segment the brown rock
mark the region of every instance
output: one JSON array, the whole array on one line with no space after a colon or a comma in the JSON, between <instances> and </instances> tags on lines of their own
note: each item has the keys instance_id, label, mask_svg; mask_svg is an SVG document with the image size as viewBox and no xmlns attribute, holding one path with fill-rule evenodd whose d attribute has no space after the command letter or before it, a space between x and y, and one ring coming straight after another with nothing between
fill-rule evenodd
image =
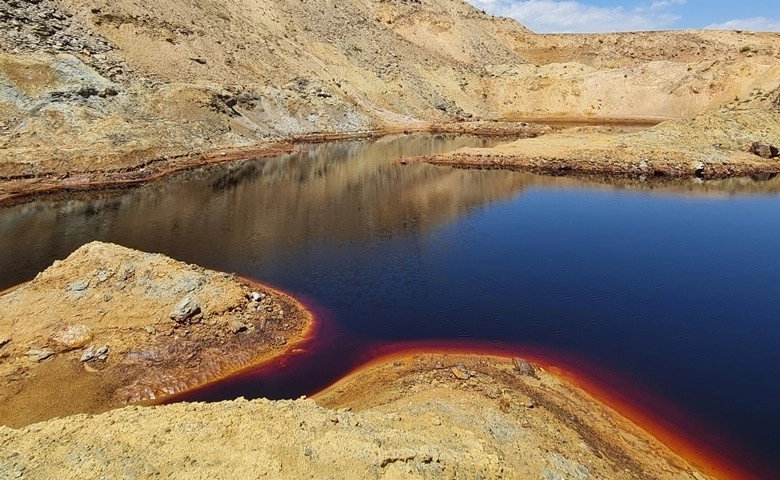
<instances>
[{"instance_id":1,"label":"brown rock","mask_svg":"<svg viewBox=\"0 0 780 480\"><path fill-rule=\"evenodd\" d=\"M240 332L248 330L247 329L247 325L242 322L241 321L236 319L232 319L228 324L228 330L232 333L236 334Z\"/></svg>"},{"instance_id":2,"label":"brown rock","mask_svg":"<svg viewBox=\"0 0 780 480\"><path fill-rule=\"evenodd\" d=\"M522 358L516 357L512 359L517 371L521 375L530 376L538 379L538 377L532 364L531 364Z\"/></svg>"},{"instance_id":3,"label":"brown rock","mask_svg":"<svg viewBox=\"0 0 780 480\"><path fill-rule=\"evenodd\" d=\"M778 157L778 148L772 145L766 144L759 142L753 142L749 149L750 152L763 158L767 158L768 159Z\"/></svg>"}]
</instances>

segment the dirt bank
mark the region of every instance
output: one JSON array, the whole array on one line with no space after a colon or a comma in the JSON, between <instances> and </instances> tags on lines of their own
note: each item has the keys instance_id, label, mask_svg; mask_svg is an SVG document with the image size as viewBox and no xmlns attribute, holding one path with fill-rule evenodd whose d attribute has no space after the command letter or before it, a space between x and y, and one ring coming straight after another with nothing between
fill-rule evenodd
<instances>
[{"instance_id":1,"label":"dirt bank","mask_svg":"<svg viewBox=\"0 0 780 480\"><path fill-rule=\"evenodd\" d=\"M508 359L463 355L420 355L383 361L331 387L313 400L278 401L240 400L210 404L179 404L149 408L130 407L94 416L80 415L33 425L20 430L0 429L0 474L22 478L88 477L243 478L432 478L655 479L660 478L699 479L711 477L573 385L532 366Z\"/></svg>"},{"instance_id":2,"label":"dirt bank","mask_svg":"<svg viewBox=\"0 0 780 480\"><path fill-rule=\"evenodd\" d=\"M296 151L298 145L342 140L372 138L401 133L422 133L467 134L489 137L510 135L516 138L526 138L535 137L553 131L553 127L540 124L501 122L459 122L461 123L421 124L405 128L388 128L372 131L341 133L314 133L292 137L282 143L268 143L257 146L221 148L204 153L189 152L175 155L147 156L132 153L123 158L121 152L105 155L111 165L90 164L95 158L84 158L80 164L69 162L65 167L58 165L46 167L39 165L36 174L28 171L29 164L8 162L4 165L5 173L0 175L0 205L11 205L51 194L65 195L81 192L124 189L161 179L175 173L215 164L277 156Z\"/></svg>"},{"instance_id":3,"label":"dirt bank","mask_svg":"<svg viewBox=\"0 0 780 480\"><path fill-rule=\"evenodd\" d=\"M610 128L573 128L538 138L524 139L492 148L464 148L452 153L430 156L403 158L401 162L417 161L468 168L517 170L550 175L574 175L633 178L643 180L663 178L682 178L719 179L743 176L773 176L780 173L780 157L777 150L780 145L780 109L773 108L734 110L724 108L685 119L669 121L638 132L622 133Z\"/></svg>"},{"instance_id":4,"label":"dirt bank","mask_svg":"<svg viewBox=\"0 0 780 480\"><path fill-rule=\"evenodd\" d=\"M313 318L297 301L282 293L261 285L172 260L161 255L143 253L115 245L93 242L80 248L63 261L56 262L30 282L0 297L0 414L0 424L17 426L74 413L95 413L126 404L158 399L221 377L246 365L262 363L292 350L304 339L312 324ZM171 317L178 304L191 299L177 319Z\"/></svg>"}]
</instances>

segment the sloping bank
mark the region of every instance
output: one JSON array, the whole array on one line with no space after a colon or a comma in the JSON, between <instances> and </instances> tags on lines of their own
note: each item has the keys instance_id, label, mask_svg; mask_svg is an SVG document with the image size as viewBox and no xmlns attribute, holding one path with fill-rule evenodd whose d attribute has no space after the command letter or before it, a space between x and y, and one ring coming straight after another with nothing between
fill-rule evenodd
<instances>
[{"instance_id":1,"label":"sloping bank","mask_svg":"<svg viewBox=\"0 0 780 480\"><path fill-rule=\"evenodd\" d=\"M112 408L165 396L222 377L242 367L292 353L311 330L313 317L295 300L272 289L156 255L96 242L85 245L24 285L0 297L0 342L0 422L20 429L0 427L0 478L261 478L518 478L571 479L748 478L723 461L708 461L688 445L665 444L569 380L519 359L451 352L404 352L380 358L313 397L291 401L239 400L218 403Z\"/></svg>"},{"instance_id":2,"label":"sloping bank","mask_svg":"<svg viewBox=\"0 0 780 480\"><path fill-rule=\"evenodd\" d=\"M30 282L0 297L0 411L0 424L16 426L74 413L95 413L132 403L155 400L218 379L249 365L263 364L288 353L305 340L312 328L314 318L300 303L282 292L229 275L178 262L159 254L144 253L111 244L93 242L81 247L64 260L56 262Z\"/></svg>"},{"instance_id":3,"label":"sloping bank","mask_svg":"<svg viewBox=\"0 0 780 480\"><path fill-rule=\"evenodd\" d=\"M615 132L608 128L574 128L536 138L528 138L490 148L464 148L451 153L402 159L401 163L413 160L465 168L513 170L552 175L569 175L636 178L640 180L682 178L718 179L745 176L770 176L780 173L780 103L774 106L745 110L722 109L679 120L671 120L638 132Z\"/></svg>"}]
</instances>

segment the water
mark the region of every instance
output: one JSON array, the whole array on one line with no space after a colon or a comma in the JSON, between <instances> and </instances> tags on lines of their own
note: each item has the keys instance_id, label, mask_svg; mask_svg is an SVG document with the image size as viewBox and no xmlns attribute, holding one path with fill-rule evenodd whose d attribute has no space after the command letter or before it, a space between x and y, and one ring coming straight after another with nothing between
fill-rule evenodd
<instances>
[{"instance_id":1,"label":"water","mask_svg":"<svg viewBox=\"0 0 780 480\"><path fill-rule=\"evenodd\" d=\"M22 282L87 241L100 239L259 279L308 298L327 319L315 368L304 368L294 358L280 376L246 376L200 393L204 399L243 396L299 396L326 385L372 355L373 348L398 342L455 340L495 346L543 350L578 359L639 384L696 421L702 421L780 472L780 420L775 405L780 397L780 310L779 199L777 182L737 181L715 186L686 183L667 189L615 188L516 173L468 171L413 164L402 166L390 162L399 155L451 150L463 144L488 144L490 140L421 136L314 146L299 154L190 172L154 185L94 199L31 203L0 210L0 289Z\"/></svg>"}]
</instances>

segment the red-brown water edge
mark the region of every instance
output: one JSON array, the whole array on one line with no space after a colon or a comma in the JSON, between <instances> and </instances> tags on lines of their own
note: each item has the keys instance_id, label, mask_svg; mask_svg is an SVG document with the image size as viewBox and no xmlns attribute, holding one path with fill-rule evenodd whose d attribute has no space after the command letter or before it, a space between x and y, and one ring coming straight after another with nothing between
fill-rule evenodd
<instances>
[{"instance_id":1,"label":"red-brown water edge","mask_svg":"<svg viewBox=\"0 0 780 480\"><path fill-rule=\"evenodd\" d=\"M742 447L731 442L714 428L693 418L680 408L663 399L645 387L604 367L567 352L531 345L448 339L385 342L348 340L339 330L331 312L304 295L289 293L273 285L273 288L297 299L313 317L313 326L306 338L287 354L257 367L250 366L224 378L165 399L161 403L229 400L237 397L283 399L314 395L340 380L375 365L420 354L449 355L474 355L510 358L520 357L573 384L635 424L713 478L725 480L763 480L777 477L778 472Z\"/></svg>"},{"instance_id":2,"label":"red-brown water edge","mask_svg":"<svg viewBox=\"0 0 780 480\"><path fill-rule=\"evenodd\" d=\"M705 425L729 439L718 451L754 472L749 451L774 468L760 478L780 478L780 416L776 415L780 388L780 294L780 255L776 246L780 233L780 179L736 179L726 184L692 181L671 190L650 185L604 185L500 171L469 171L393 162L401 155L426 155L467 146L487 146L483 139L439 136L398 136L379 140L325 144L277 159L251 160L185 174L115 196L28 204L0 209L0 289L24 281L88 241L102 240L257 279L309 297L332 313L300 356L289 358L270 375L245 375L229 385L220 382L218 398L252 397L289 398L317 391L373 358L374 349L412 340L435 346L439 340L456 341L467 352L473 346L505 348L529 358L531 351L546 352L552 363L585 379L585 360L599 367L591 377L604 379L606 369L654 394L628 387L607 389L658 418L647 398L658 397L678 407L686 418ZM704 449L715 436L691 426L695 444Z\"/></svg>"}]
</instances>

